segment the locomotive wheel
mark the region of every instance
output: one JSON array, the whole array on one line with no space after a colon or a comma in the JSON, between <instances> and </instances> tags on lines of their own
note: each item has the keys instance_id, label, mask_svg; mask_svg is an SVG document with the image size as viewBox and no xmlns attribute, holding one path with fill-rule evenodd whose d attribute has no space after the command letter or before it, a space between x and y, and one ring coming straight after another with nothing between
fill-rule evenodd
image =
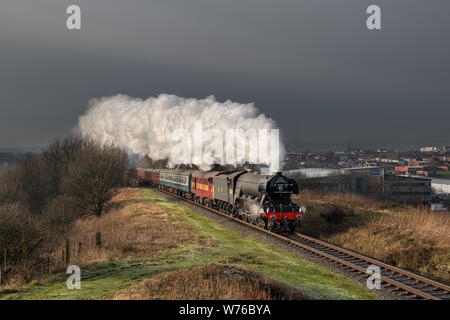
<instances>
[{"instance_id":1,"label":"locomotive wheel","mask_svg":"<svg viewBox=\"0 0 450 320\"><path fill-rule=\"evenodd\" d=\"M275 221L272 226L271 230L269 231L275 232L279 232L280 228L280 223L277 221Z\"/></svg>"},{"instance_id":2,"label":"locomotive wheel","mask_svg":"<svg viewBox=\"0 0 450 320\"><path fill-rule=\"evenodd\" d=\"M275 232L277 232L277 227L276 223L273 223L270 228L270 231Z\"/></svg>"},{"instance_id":3,"label":"locomotive wheel","mask_svg":"<svg viewBox=\"0 0 450 320\"><path fill-rule=\"evenodd\" d=\"M242 209L238 209L237 212L239 220L240 219L245 221L247 220L245 220L246 216L243 211Z\"/></svg>"},{"instance_id":4,"label":"locomotive wheel","mask_svg":"<svg viewBox=\"0 0 450 320\"><path fill-rule=\"evenodd\" d=\"M294 222L290 222L289 225L289 229L292 234L294 234L296 230L296 223Z\"/></svg>"},{"instance_id":5,"label":"locomotive wheel","mask_svg":"<svg viewBox=\"0 0 450 320\"><path fill-rule=\"evenodd\" d=\"M255 222L255 225L261 228L265 228L265 221L263 219L259 218L257 218Z\"/></svg>"}]
</instances>

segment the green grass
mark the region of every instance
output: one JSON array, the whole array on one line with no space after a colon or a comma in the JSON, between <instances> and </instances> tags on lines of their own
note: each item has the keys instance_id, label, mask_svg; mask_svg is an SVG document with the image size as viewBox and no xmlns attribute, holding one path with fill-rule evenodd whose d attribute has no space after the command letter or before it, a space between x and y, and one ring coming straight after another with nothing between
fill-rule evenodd
<instances>
[{"instance_id":1,"label":"green grass","mask_svg":"<svg viewBox=\"0 0 450 320\"><path fill-rule=\"evenodd\" d=\"M4 295L2 299L95 299L108 297L134 283L161 273L213 262L237 264L242 265L275 279L287 282L304 293L318 299L376 299L375 294L365 289L358 284L342 276L298 258L287 252L248 236L242 236L225 228L212 220L196 213L188 207L177 204L168 200L151 190L143 189L143 196L150 201L174 213L201 235L213 239L214 246L191 245L169 250L161 257L156 258L125 261L118 261L92 265L82 269L82 290L67 290L65 282L68 276L63 274L53 280L46 283L33 283L20 292Z\"/></svg>"}]
</instances>

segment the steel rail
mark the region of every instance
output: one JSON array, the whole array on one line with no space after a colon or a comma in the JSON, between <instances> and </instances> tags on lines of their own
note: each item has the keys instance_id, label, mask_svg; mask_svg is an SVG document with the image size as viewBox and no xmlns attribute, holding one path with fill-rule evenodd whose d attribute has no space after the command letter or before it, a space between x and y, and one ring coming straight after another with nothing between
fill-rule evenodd
<instances>
[{"instance_id":1,"label":"steel rail","mask_svg":"<svg viewBox=\"0 0 450 320\"><path fill-rule=\"evenodd\" d=\"M397 274L401 275L418 282L424 283L431 286L444 291L450 294L450 286L408 271L391 265L381 261L372 258L332 244L321 240L304 235L305 234L296 233L295 236L310 242L323 246L327 248L347 255L355 258L362 261L376 265Z\"/></svg>"},{"instance_id":2,"label":"steel rail","mask_svg":"<svg viewBox=\"0 0 450 320\"><path fill-rule=\"evenodd\" d=\"M246 225L254 229L279 239L282 241L306 250L362 273L372 276L373 272L368 271L368 269L356 263L367 263L378 266L394 273L412 280L416 281L417 285L413 286L402 282L403 279L397 279L383 275L379 275L379 279L384 282L425 299L434 300L450 299L450 287L446 285L388 264L383 262L357 253L341 247L298 233L294 236L304 241L294 240L235 217L223 212L196 202L173 193L159 188L153 188L156 190L196 205L242 224ZM427 292L417 288L422 283L443 291L443 293L437 293L433 294L429 293L433 289L427 288ZM304 242L310 242L320 247L318 248ZM357 262L348 261L355 258ZM320 246L326 248L326 250L321 249ZM343 255L346 257L340 257L337 255ZM330 249L334 254L328 252Z\"/></svg>"}]
</instances>

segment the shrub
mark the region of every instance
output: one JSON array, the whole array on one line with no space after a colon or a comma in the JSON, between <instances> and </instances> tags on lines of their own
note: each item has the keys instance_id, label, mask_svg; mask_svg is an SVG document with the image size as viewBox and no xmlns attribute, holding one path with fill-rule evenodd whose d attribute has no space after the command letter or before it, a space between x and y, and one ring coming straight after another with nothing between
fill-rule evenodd
<instances>
[{"instance_id":1,"label":"shrub","mask_svg":"<svg viewBox=\"0 0 450 320\"><path fill-rule=\"evenodd\" d=\"M55 244L61 241L69 232L73 223L81 214L90 213L100 216L105 204L111 197L115 189L125 184L129 160L127 154L122 150L111 145L101 143L88 137L74 136L61 140L55 140L39 155L29 155L19 166L0 171L0 251L7 249L9 265L17 270L28 279L26 272L28 263L32 259L36 260L38 248L41 254L46 251L51 251Z\"/></svg>"},{"instance_id":2,"label":"shrub","mask_svg":"<svg viewBox=\"0 0 450 320\"><path fill-rule=\"evenodd\" d=\"M22 259L23 248L26 248L27 256L31 256L44 240L44 234L38 223L37 219L26 212L26 208L18 204L8 204L0 207L0 248L8 251L8 263L11 264Z\"/></svg>"}]
</instances>

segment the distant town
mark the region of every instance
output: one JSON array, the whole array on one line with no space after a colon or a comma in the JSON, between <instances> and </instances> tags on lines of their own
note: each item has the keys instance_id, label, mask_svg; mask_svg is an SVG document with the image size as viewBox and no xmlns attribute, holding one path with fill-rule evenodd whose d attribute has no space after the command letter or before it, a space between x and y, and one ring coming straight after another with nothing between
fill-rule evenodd
<instances>
[{"instance_id":1,"label":"distant town","mask_svg":"<svg viewBox=\"0 0 450 320\"><path fill-rule=\"evenodd\" d=\"M359 149L352 149L349 144L347 150L331 152L298 152L288 151L285 158L284 171L298 179L305 187L331 191L339 191L381 196L386 199L399 202L418 203L430 204L434 211L448 211L450 194L450 146L431 146L423 147L417 150L401 151L382 149L363 150Z\"/></svg>"}]
</instances>

